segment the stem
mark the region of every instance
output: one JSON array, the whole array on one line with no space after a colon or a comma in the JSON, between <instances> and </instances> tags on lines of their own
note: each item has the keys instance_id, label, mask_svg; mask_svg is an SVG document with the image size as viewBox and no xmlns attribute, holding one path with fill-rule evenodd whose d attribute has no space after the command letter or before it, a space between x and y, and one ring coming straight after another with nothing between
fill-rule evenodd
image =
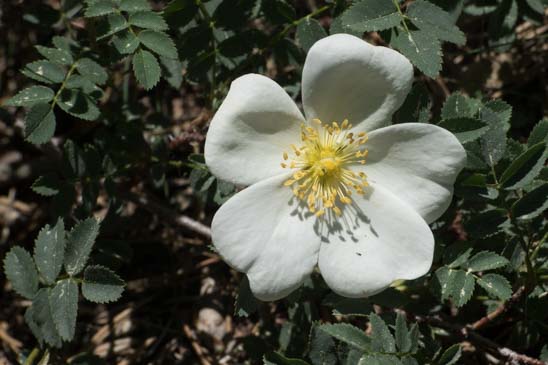
<instances>
[{"instance_id":1,"label":"stem","mask_svg":"<svg viewBox=\"0 0 548 365\"><path fill-rule=\"evenodd\" d=\"M529 250L529 245L524 237L525 235L512 213L511 209L506 202L506 200L502 197L502 203L513 226L517 232L518 240L521 247L525 254L525 260L527 275L527 279L525 287L526 288L526 292L530 292L534 287L537 281L535 271L533 267ZM494 164L490 155L491 163L491 172L496 185L495 184L500 196L501 192L501 188L494 166Z\"/></svg>"},{"instance_id":2,"label":"stem","mask_svg":"<svg viewBox=\"0 0 548 365\"><path fill-rule=\"evenodd\" d=\"M215 25L213 20L207 9L201 0L195 0L196 5L199 7L200 13L203 19L203 20L207 22L212 34L212 42L213 54L216 55L218 51L217 45L220 43L215 34ZM209 96L209 101L210 105L213 105L213 101L215 97L216 85L216 62L214 62L211 72L212 77L211 78L211 86ZM208 53L207 57L211 56Z\"/></svg>"},{"instance_id":3,"label":"stem","mask_svg":"<svg viewBox=\"0 0 548 365\"><path fill-rule=\"evenodd\" d=\"M34 363L34 362L40 353L40 349L36 347L35 347L26 359L23 365L33 365Z\"/></svg>"},{"instance_id":4,"label":"stem","mask_svg":"<svg viewBox=\"0 0 548 365\"><path fill-rule=\"evenodd\" d=\"M53 98L51 105L51 109L53 109L54 108L61 93L64 89L68 80L76 68L78 63L78 60L72 64L67 73L60 87L57 92Z\"/></svg>"},{"instance_id":5,"label":"stem","mask_svg":"<svg viewBox=\"0 0 548 365\"><path fill-rule=\"evenodd\" d=\"M269 46L273 46L275 44L285 36L292 28L297 26L304 21L308 19L316 16L331 8L331 5L325 5L303 17L296 20L289 24L279 33L273 38L273 40Z\"/></svg>"}]
</instances>

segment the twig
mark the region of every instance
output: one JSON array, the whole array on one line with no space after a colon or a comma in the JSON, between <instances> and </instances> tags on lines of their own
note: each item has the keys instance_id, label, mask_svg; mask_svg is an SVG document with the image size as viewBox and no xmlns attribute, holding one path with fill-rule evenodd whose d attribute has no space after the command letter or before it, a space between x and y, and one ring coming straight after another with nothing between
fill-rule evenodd
<instances>
[{"instance_id":1,"label":"twig","mask_svg":"<svg viewBox=\"0 0 548 365\"><path fill-rule=\"evenodd\" d=\"M178 225L201 235L211 240L211 228L187 216L178 214L167 207L145 196L139 196L129 193L130 194L123 193L122 195L129 200L139 205L153 213L160 215Z\"/></svg>"},{"instance_id":2,"label":"twig","mask_svg":"<svg viewBox=\"0 0 548 365\"><path fill-rule=\"evenodd\" d=\"M194 332L187 324L183 324L183 330L186 336L189 340L191 343L191 345L194 350L199 358L202 365L211 365L211 364L205 357L204 351L200 345Z\"/></svg>"},{"instance_id":3,"label":"twig","mask_svg":"<svg viewBox=\"0 0 548 365\"><path fill-rule=\"evenodd\" d=\"M520 300L523 295L525 291L525 286L521 286L512 296L510 299L500 305L497 309L471 324L466 326L474 330L478 330L482 328L489 323L501 315L508 311L508 309Z\"/></svg>"}]
</instances>

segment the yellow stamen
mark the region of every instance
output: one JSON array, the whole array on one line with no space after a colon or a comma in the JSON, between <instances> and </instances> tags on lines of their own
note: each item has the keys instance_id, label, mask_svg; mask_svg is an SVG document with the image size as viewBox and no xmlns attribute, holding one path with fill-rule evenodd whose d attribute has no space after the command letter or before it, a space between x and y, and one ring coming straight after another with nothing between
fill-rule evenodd
<instances>
[{"instance_id":1,"label":"yellow stamen","mask_svg":"<svg viewBox=\"0 0 548 365\"><path fill-rule=\"evenodd\" d=\"M311 124L301 124L301 139L303 143L300 147L290 145L293 154L291 158L287 152L282 153L284 161L289 160L289 167L298 169L291 178L284 182L284 186L291 186L294 196L306 203L310 212L321 218L329 209L337 216L342 215L342 209L344 205L352 204L351 195L353 191L360 195L364 195L364 188L368 186L365 173L352 171L352 166L359 164L365 164L368 151L362 147L367 141L367 134L363 131L356 135L348 130L353 127L346 118L340 123L334 121L330 124L324 124L318 119L313 119ZM282 167L287 167L287 163L282 163Z\"/></svg>"}]
</instances>

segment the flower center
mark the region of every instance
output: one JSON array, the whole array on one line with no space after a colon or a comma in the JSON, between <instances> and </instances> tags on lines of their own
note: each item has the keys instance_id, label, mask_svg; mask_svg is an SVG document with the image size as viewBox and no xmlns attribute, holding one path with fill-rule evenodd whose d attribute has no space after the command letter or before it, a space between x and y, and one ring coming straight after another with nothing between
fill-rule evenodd
<instances>
[{"instance_id":1,"label":"flower center","mask_svg":"<svg viewBox=\"0 0 548 365\"><path fill-rule=\"evenodd\" d=\"M362 172L356 173L350 168L355 164L364 164L368 151L363 146L367 140L367 136L364 131L356 135L348 131L353 127L346 119L340 124L334 121L331 125L324 124L318 119L313 119L311 125L301 124L301 135L302 145L298 147L291 145L292 152L291 156L287 152L283 153L282 167L296 170L290 179L285 181L284 185L292 188L294 194L300 201L305 201L310 211L317 216L322 216L331 209L339 217L342 213L341 208L342 204L352 204L351 197L353 191L361 195L365 194L363 188L368 186L366 175Z\"/></svg>"}]
</instances>

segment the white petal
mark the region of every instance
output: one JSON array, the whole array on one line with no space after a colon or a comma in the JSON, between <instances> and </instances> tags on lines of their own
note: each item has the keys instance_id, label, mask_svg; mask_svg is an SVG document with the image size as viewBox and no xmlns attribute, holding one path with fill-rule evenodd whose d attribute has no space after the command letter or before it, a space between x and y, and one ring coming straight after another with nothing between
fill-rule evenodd
<instances>
[{"instance_id":1,"label":"white petal","mask_svg":"<svg viewBox=\"0 0 548 365\"><path fill-rule=\"evenodd\" d=\"M466 155L465 150L453 134L442 128L430 124L414 123L407 123L390 126L371 132L366 147L369 151L367 162L362 169L367 175L369 181L388 189L393 193L412 207L429 223L440 217L449 206L451 201L455 179L466 163Z\"/></svg>"},{"instance_id":2,"label":"white petal","mask_svg":"<svg viewBox=\"0 0 548 365\"><path fill-rule=\"evenodd\" d=\"M299 287L303 280L311 273L317 262L320 240L314 231L313 220L296 213L297 203L290 188L283 186L283 182L291 175L284 174L260 182L249 187L235 195L218 210L212 222L212 239L215 246L226 262L237 270L247 273L252 291L257 298L267 301L280 299Z\"/></svg>"},{"instance_id":3,"label":"white petal","mask_svg":"<svg viewBox=\"0 0 548 365\"><path fill-rule=\"evenodd\" d=\"M331 234L327 242L322 242L319 257L319 268L328 286L338 294L348 297L363 297L373 295L384 289L397 279L414 279L427 273L432 263L434 244L433 235L425 221L411 208L382 187L372 184L367 190L367 197L355 197L354 201L364 215L361 219L357 214L346 220L351 225L342 232ZM345 215L351 209L345 208Z\"/></svg>"},{"instance_id":4,"label":"white petal","mask_svg":"<svg viewBox=\"0 0 548 365\"><path fill-rule=\"evenodd\" d=\"M362 130L370 131L390 123L391 116L401 105L410 89L413 77L413 69L411 64L403 55L389 48L372 45L354 36L346 34L336 34L319 40L309 51L303 68L302 95L305 114L308 119L319 118L325 123L347 119Z\"/></svg>"},{"instance_id":5,"label":"white petal","mask_svg":"<svg viewBox=\"0 0 548 365\"><path fill-rule=\"evenodd\" d=\"M205 155L206 163L214 175L224 180L241 185L249 185L269 177L275 176L285 171L280 166L284 150L289 150L290 144L300 142L300 125L303 121L303 117L297 106L285 91L274 81L266 77L255 74L248 74L234 80L227 96L211 122L205 144Z\"/></svg>"}]
</instances>

